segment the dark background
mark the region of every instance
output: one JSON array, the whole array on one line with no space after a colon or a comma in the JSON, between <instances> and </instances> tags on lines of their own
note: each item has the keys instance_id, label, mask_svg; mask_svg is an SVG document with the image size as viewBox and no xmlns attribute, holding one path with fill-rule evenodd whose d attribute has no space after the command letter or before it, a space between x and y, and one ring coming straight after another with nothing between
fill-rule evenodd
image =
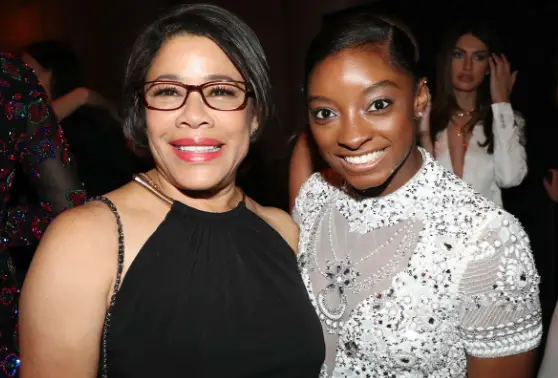
<instances>
[{"instance_id":1,"label":"dark background","mask_svg":"<svg viewBox=\"0 0 558 378\"><path fill-rule=\"evenodd\" d=\"M392 13L411 25L420 42L422 66L433 85L434 63L439 41L448 27L461 18L483 19L498 26L513 66L520 71L513 97L514 106L528 118L530 135L535 130L553 129L555 123L547 113L552 96L554 37L558 28L558 1L492 0L451 1L447 0L397 0L375 1L343 0L214 0L209 2L223 6L239 15L256 31L269 57L282 124L269 130L252 153L256 181L253 186L262 189L251 193L260 201L283 208L287 207L287 174L290 146L286 140L305 123L305 116L299 88L302 84L302 63L306 46L319 27L322 14L355 5L368 4L379 11ZM125 60L135 36L142 27L168 6L186 2L173 0L101 0L88 2L68 0L2 0L0 7L0 49L15 51L22 45L46 38L56 38L70 43L78 52L85 67L89 86L115 101L119 100ZM548 141L547 135L543 132L529 139L530 159L537 162L532 168L540 175L544 170L541 153L549 149L540 144Z\"/></svg>"},{"instance_id":2,"label":"dark background","mask_svg":"<svg viewBox=\"0 0 558 378\"><path fill-rule=\"evenodd\" d=\"M467 18L487 21L498 28L511 63L519 72L512 99L515 108L523 113L527 120L527 132L530 172L522 187L504 192L506 208L518 216L530 233L540 269L553 298L555 286L554 273L555 260L553 208L547 198L541 181L548 167L558 167L558 148L555 143L557 118L554 103L557 66L555 56L558 27L558 0L544 1L528 0L470 0L466 1L436 0L392 0L378 1L344 0L214 0L208 2L220 5L239 15L255 30L268 54L281 122L264 133L262 140L252 149L250 159L251 174L243 181L249 194L264 204L287 208L288 159L292 145L288 139L304 125L306 117L300 91L304 53L311 38L317 32L324 14L352 6L367 4L378 12L392 14L406 22L412 27L420 43L422 67L430 82L434 85L435 57L439 43L445 31L458 20ZM48 38L55 38L71 44L78 53L84 66L88 85L114 101L118 102L126 57L138 32L168 6L186 2L175 0L99 0L90 2L69 0L3 0L0 4L0 49L15 52L28 43Z\"/></svg>"},{"instance_id":3,"label":"dark background","mask_svg":"<svg viewBox=\"0 0 558 378\"><path fill-rule=\"evenodd\" d=\"M558 0L473 0L463 1L441 0L388 0L382 1L330 0L214 0L206 2L220 5L239 15L256 31L267 53L272 71L281 123L267 130L260 142L252 149L250 159L251 173L244 182L248 193L263 204L287 208L288 159L292 145L288 139L305 124L304 107L300 92L304 52L312 36L318 31L323 14L352 6L366 4L382 13L390 13L409 23L419 40L423 70L433 85L435 55L445 30L458 20L465 18L484 20L498 27L513 68L520 70L512 99L514 108L522 112L527 120L527 145L530 173L521 187L505 191L505 207L522 220L531 237L539 271L543 277L543 303L547 319L555 303L556 282L555 275L556 260L554 210L544 191L541 181L548 167L558 167L558 147L556 141L558 118L555 110L557 66L555 56L558 27ZM125 61L131 45L139 30L165 8L186 1L166 0L98 0L94 1L56 0L3 0L0 4L0 49L17 52L18 48L31 42L53 37L71 44L81 57L89 86L115 101L119 100Z\"/></svg>"}]
</instances>

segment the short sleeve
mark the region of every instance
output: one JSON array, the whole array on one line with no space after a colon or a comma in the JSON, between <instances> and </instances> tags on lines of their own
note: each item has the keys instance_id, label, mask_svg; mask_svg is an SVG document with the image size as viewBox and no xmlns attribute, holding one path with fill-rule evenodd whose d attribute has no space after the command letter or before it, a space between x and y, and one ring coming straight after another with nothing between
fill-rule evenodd
<instances>
[{"instance_id":1,"label":"short sleeve","mask_svg":"<svg viewBox=\"0 0 558 378\"><path fill-rule=\"evenodd\" d=\"M312 218L315 214L327 200L329 198L332 189L323 178L322 173L314 173L301 187L295 201L295 205L292 211L292 219L296 222L300 229L304 228L308 219Z\"/></svg>"},{"instance_id":2,"label":"short sleeve","mask_svg":"<svg viewBox=\"0 0 558 378\"><path fill-rule=\"evenodd\" d=\"M540 279L536 269L528 237L519 222L509 214L500 211L472 241L469 247L472 257L466 268L460 284L460 291L463 301L460 323L458 329L467 353L472 356L484 358L502 357L522 353L536 348L541 341L542 329L541 310L539 298L539 285Z\"/></svg>"},{"instance_id":3,"label":"short sleeve","mask_svg":"<svg viewBox=\"0 0 558 378\"><path fill-rule=\"evenodd\" d=\"M292 218L299 227L301 226L301 216L300 211L296 206L293 208L292 215L291 213Z\"/></svg>"}]
</instances>

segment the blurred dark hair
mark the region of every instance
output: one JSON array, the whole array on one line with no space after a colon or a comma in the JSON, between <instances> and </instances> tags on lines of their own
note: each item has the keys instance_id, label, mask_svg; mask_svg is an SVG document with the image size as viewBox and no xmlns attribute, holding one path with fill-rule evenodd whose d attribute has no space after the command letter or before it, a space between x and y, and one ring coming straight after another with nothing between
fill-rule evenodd
<instances>
[{"instance_id":1,"label":"blurred dark hair","mask_svg":"<svg viewBox=\"0 0 558 378\"><path fill-rule=\"evenodd\" d=\"M416 83L418 73L417 60L418 53L416 47L416 43L408 32L389 19L362 8L355 8L346 10L330 15L325 19L321 29L312 41L307 51L305 63L305 90L310 76L317 63L346 49L374 46L386 47L389 55L389 63L398 69L410 75Z\"/></svg>"},{"instance_id":2,"label":"blurred dark hair","mask_svg":"<svg viewBox=\"0 0 558 378\"><path fill-rule=\"evenodd\" d=\"M246 81L250 90L254 93L254 104L259 123L258 131L253 140L260 134L264 127L275 115L274 104L268 66L264 51L257 37L250 27L235 15L220 7L208 4L181 5L173 8L144 29L135 42L127 64L124 83L124 107L125 113L124 130L126 134L134 143L137 148L143 149L147 148L147 141L145 113L145 106L142 99L143 86L150 66L157 53L165 42L175 36L187 34L205 37L216 43L227 55Z\"/></svg>"},{"instance_id":3,"label":"blurred dark hair","mask_svg":"<svg viewBox=\"0 0 558 378\"><path fill-rule=\"evenodd\" d=\"M52 77L50 85L52 101L70 92L75 88L83 86L83 78L81 66L78 57L72 48L65 43L53 40L46 40L28 45L23 51L33 57L44 69L52 71Z\"/></svg>"},{"instance_id":4,"label":"blurred dark hair","mask_svg":"<svg viewBox=\"0 0 558 378\"><path fill-rule=\"evenodd\" d=\"M460 37L464 35L470 34L477 38L485 44L490 53L502 54L502 50L500 42L490 26L485 22L465 22L457 25L449 32L438 55L437 65L436 91L432 107L431 124L431 137L434 142L438 134L448 126L454 112L460 110L456 100L452 80L452 66L453 52ZM487 147L489 154L493 153L494 145L494 138L492 126L493 116L491 106L490 81L487 76L477 90L475 109L477 114L472 118L467 127L473 127L478 121L482 121L486 141L478 144L482 147Z\"/></svg>"}]
</instances>

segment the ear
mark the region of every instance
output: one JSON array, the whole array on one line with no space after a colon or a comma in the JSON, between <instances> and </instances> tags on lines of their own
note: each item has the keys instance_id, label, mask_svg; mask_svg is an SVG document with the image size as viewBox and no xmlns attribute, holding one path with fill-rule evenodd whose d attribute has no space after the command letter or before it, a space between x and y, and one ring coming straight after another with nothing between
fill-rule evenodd
<instances>
[{"instance_id":1,"label":"ear","mask_svg":"<svg viewBox=\"0 0 558 378\"><path fill-rule=\"evenodd\" d=\"M430 93L427 85L427 81L426 77L420 79L417 85L416 94L415 93L414 114L416 115L420 113L424 113L428 103L430 99Z\"/></svg>"},{"instance_id":2,"label":"ear","mask_svg":"<svg viewBox=\"0 0 558 378\"><path fill-rule=\"evenodd\" d=\"M256 134L259 127L259 123L258 116L255 114L254 113L250 126L250 137L252 137Z\"/></svg>"}]
</instances>

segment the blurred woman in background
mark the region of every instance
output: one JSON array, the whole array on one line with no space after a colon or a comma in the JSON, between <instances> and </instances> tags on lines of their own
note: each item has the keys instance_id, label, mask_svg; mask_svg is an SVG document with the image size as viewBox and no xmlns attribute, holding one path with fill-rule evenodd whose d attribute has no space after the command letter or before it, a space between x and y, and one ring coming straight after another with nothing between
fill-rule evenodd
<instances>
[{"instance_id":1,"label":"blurred woman in background","mask_svg":"<svg viewBox=\"0 0 558 378\"><path fill-rule=\"evenodd\" d=\"M527 166L524 137L525 120L511 106L510 99L517 73L512 71L510 62L504 54L494 33L484 25L473 23L466 23L458 26L450 32L439 55L437 71L437 87L432 107L432 115L427 109L422 116L419 133L422 146L427 150L446 168L471 185L479 193L499 206L503 206L501 189L517 186L521 183L527 174Z\"/></svg>"}]
</instances>

